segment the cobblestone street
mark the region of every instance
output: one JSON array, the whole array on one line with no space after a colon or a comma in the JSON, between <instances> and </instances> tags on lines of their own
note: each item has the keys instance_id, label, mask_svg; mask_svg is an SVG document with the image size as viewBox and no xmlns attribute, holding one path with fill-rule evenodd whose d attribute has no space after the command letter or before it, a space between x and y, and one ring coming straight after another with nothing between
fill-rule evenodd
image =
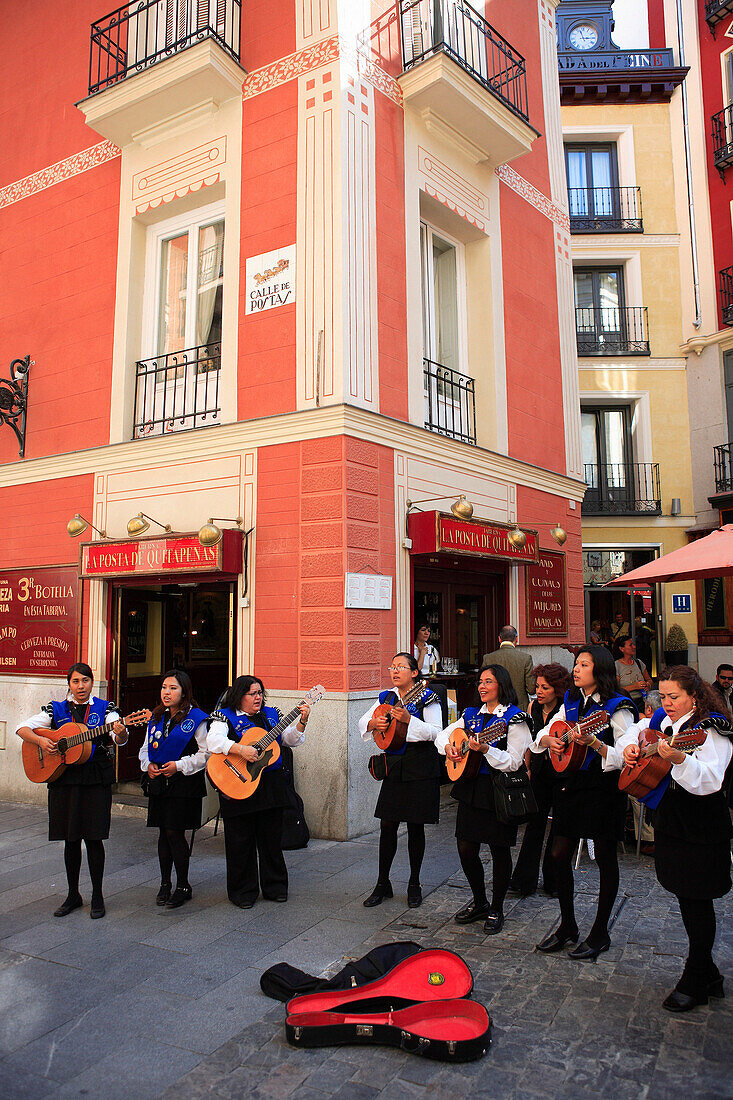
<instances>
[{"instance_id":1,"label":"cobblestone street","mask_svg":"<svg viewBox=\"0 0 733 1100\"><path fill-rule=\"evenodd\" d=\"M596 963L573 963L563 956L540 956L533 947L556 924L556 902L540 894L527 899L508 898L506 925L499 937L485 937L479 925L460 928L451 917L469 897L455 851L453 805L445 799L441 825L430 831L423 877L424 905L415 911L406 909L407 856L402 838L393 874L394 899L368 911L360 904L376 880L376 833L347 843L312 841L307 850L287 854L291 880L289 904L282 907L260 900L250 912L234 908L225 898L223 840L209 825L197 836L192 861L193 902L175 912L155 908L158 871L154 837L141 818L113 816L105 880L107 918L90 923L87 906L61 921L51 915L65 894L61 844L47 844L45 810L11 803L0 804L0 1087L3 1097L196 1098L289 1097L298 1099L396 1097L589 1097L640 1098L733 1097L733 995L678 1018L662 1010L661 1002L681 971L686 944L675 901L657 886L651 858L624 854L610 950ZM318 973L337 968L382 942L407 939L460 952L474 973L474 997L488 1006L494 1023L492 1047L479 1062L453 1067L382 1047L295 1051L284 1041L284 1006L265 998L259 990L259 973L278 960ZM730 981L733 974L733 903L730 895L718 904L717 962ZM576 877L580 934L588 931L596 890L595 868L585 853ZM82 870L82 895L89 900L87 869Z\"/></svg>"}]
</instances>

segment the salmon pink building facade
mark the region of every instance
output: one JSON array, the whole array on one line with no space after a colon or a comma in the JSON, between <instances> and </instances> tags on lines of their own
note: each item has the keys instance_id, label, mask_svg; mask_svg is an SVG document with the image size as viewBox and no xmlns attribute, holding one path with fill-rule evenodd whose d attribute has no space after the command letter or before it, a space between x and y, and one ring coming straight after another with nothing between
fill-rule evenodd
<instances>
[{"instance_id":1,"label":"salmon pink building facade","mask_svg":"<svg viewBox=\"0 0 733 1100\"><path fill-rule=\"evenodd\" d=\"M393 653L411 647L416 627L427 620L459 705L504 622L517 624L521 645L543 660L584 639L580 515L583 493L572 277L561 129L553 0L496 0L471 6L462 0L147 0L102 17L95 0L58 5L29 0L8 17L14 47L4 57L0 195L2 253L0 495L7 525L0 556L0 691L6 725L0 791L4 797L32 798L11 730L21 717L64 691L64 669L78 658L93 665L99 694L117 698L126 713L154 701L167 668L186 667L201 705L211 709L233 676L254 671L281 709L317 682L326 688L298 757L298 782L314 834L342 838L371 828L373 797L356 721L386 682ZM118 759L119 798L138 773L133 741ZM197 534L210 520L224 532L218 545Z\"/></svg>"}]
</instances>

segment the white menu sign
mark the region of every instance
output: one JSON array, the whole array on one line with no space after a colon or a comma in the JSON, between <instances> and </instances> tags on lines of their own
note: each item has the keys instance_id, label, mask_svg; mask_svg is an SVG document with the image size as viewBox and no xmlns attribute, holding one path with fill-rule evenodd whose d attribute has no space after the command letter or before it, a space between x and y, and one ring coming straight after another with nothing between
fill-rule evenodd
<instances>
[{"instance_id":1,"label":"white menu sign","mask_svg":"<svg viewBox=\"0 0 733 1100\"><path fill-rule=\"evenodd\" d=\"M246 314L256 313L295 302L295 268L296 246L292 245L279 250L275 250L246 260Z\"/></svg>"},{"instance_id":2,"label":"white menu sign","mask_svg":"<svg viewBox=\"0 0 733 1100\"><path fill-rule=\"evenodd\" d=\"M393 580L392 576L369 574L345 573L345 608L392 609L392 590Z\"/></svg>"}]
</instances>

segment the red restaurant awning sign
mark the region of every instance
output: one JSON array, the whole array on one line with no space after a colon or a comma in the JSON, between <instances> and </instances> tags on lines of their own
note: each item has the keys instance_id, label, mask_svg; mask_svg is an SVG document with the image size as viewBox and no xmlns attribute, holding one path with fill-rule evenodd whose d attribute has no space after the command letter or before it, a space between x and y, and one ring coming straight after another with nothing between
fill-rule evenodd
<instances>
[{"instance_id":1,"label":"red restaurant awning sign","mask_svg":"<svg viewBox=\"0 0 733 1100\"><path fill-rule=\"evenodd\" d=\"M0 673L45 676L64 675L76 658L79 580L76 565L13 570L0 573Z\"/></svg>"},{"instance_id":2,"label":"red restaurant awning sign","mask_svg":"<svg viewBox=\"0 0 733 1100\"><path fill-rule=\"evenodd\" d=\"M522 563L536 562L538 557L538 532L522 528L526 536L526 544L517 550L509 540L507 535L514 528L510 525L461 520L437 512L411 512L408 521L408 530L413 543L411 554L431 554L442 552L465 554Z\"/></svg>"},{"instance_id":3,"label":"red restaurant awning sign","mask_svg":"<svg viewBox=\"0 0 733 1100\"><path fill-rule=\"evenodd\" d=\"M529 566L525 574L526 608L526 635L531 636L566 636L568 632L567 592L564 553L540 549L538 562Z\"/></svg>"},{"instance_id":4,"label":"red restaurant awning sign","mask_svg":"<svg viewBox=\"0 0 733 1100\"><path fill-rule=\"evenodd\" d=\"M110 577L115 576L211 572L240 573L242 568L242 531L225 529L222 541L214 547L201 547L196 534L114 542L95 542L82 545L80 572L83 577Z\"/></svg>"}]
</instances>

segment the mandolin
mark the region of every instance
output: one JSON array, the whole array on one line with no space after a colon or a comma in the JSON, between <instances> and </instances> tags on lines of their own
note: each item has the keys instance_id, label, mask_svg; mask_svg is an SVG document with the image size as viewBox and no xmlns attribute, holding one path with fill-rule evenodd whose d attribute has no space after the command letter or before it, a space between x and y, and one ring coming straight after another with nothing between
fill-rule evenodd
<instances>
[{"instance_id":1,"label":"mandolin","mask_svg":"<svg viewBox=\"0 0 733 1100\"><path fill-rule=\"evenodd\" d=\"M460 727L455 728L449 738L449 744L452 748L461 753L461 761L454 761L446 756L446 769L449 777L453 782L462 777L472 780L479 772L483 754L476 750L469 749L468 741L471 737L480 743L490 746L505 736L508 726L503 720L498 719L480 733L466 730Z\"/></svg>"},{"instance_id":2,"label":"mandolin","mask_svg":"<svg viewBox=\"0 0 733 1100\"><path fill-rule=\"evenodd\" d=\"M668 740L666 734L647 728L640 733L640 753L636 761L625 766L621 771L618 784L619 790L638 798L643 798L658 787L671 770L672 762L661 757L658 752L658 747L661 740ZM707 735L707 729L694 728L673 734L669 743L683 753L690 753L705 742Z\"/></svg>"},{"instance_id":3,"label":"mandolin","mask_svg":"<svg viewBox=\"0 0 733 1100\"><path fill-rule=\"evenodd\" d=\"M91 756L94 742L111 733L115 722L109 722L101 726L91 728L83 724L69 722L57 729L39 728L33 732L56 742L57 753L45 753L40 745L26 741L22 742L22 761L27 778L36 783L49 782L58 778L69 765L85 763ZM147 725L152 713L146 709L133 713L121 720L123 725L130 726Z\"/></svg>"},{"instance_id":4,"label":"mandolin","mask_svg":"<svg viewBox=\"0 0 733 1100\"><path fill-rule=\"evenodd\" d=\"M386 703L378 705L373 713L372 718L387 716L391 722L385 731L372 730L372 735L377 747L382 750L399 751L405 744L408 726L404 723L392 718L392 707L400 705L405 708L412 703L417 702L429 685L426 680L419 680L403 699L399 699L399 693L395 691L398 696L398 702L390 704Z\"/></svg>"},{"instance_id":5,"label":"mandolin","mask_svg":"<svg viewBox=\"0 0 733 1100\"><path fill-rule=\"evenodd\" d=\"M549 730L549 736L561 739L563 743L563 747L559 752L555 750L548 751L553 768L559 773L579 770L584 762L588 751L588 746L574 740L572 735L577 729L582 735L596 734L608 726L610 719L609 715L606 711L602 710L593 713L573 724L562 720L554 721Z\"/></svg>"},{"instance_id":6,"label":"mandolin","mask_svg":"<svg viewBox=\"0 0 733 1100\"><path fill-rule=\"evenodd\" d=\"M305 704L311 707L326 694L325 688L317 684L304 697L301 702L268 731L264 732L261 727L253 726L243 731L239 744L255 746L259 755L255 761L245 761L241 756L221 753L212 753L207 760L206 770L211 783L225 797L236 800L242 800L251 796L258 787L263 771L280 758L280 748L276 738L288 728L299 714L299 707Z\"/></svg>"}]
</instances>

